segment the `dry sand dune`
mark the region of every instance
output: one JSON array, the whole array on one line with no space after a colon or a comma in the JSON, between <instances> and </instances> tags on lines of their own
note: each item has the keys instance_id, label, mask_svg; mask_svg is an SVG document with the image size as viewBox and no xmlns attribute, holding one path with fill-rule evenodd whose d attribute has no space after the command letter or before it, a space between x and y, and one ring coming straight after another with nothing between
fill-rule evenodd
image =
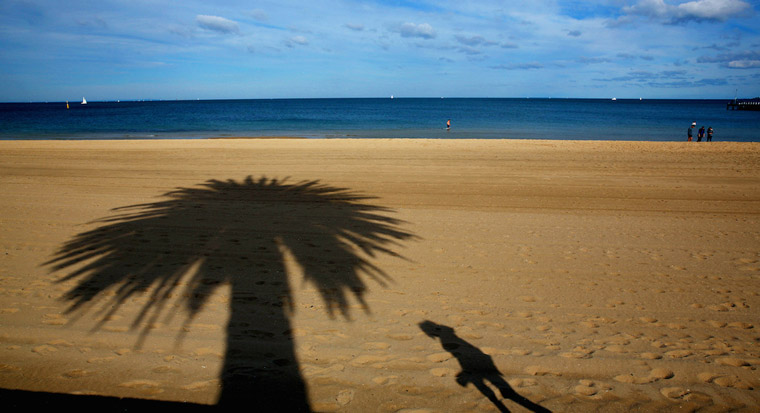
<instances>
[{"instance_id":1,"label":"dry sand dune","mask_svg":"<svg viewBox=\"0 0 760 413\"><path fill-rule=\"evenodd\" d=\"M169 402L157 406L184 407L249 402L259 407L324 411L655 411L659 410L752 411L760 410L760 161L760 144L445 140L237 140L0 142L0 387L0 403L82 403L129 406L139 408L149 400Z\"/></svg>"}]
</instances>

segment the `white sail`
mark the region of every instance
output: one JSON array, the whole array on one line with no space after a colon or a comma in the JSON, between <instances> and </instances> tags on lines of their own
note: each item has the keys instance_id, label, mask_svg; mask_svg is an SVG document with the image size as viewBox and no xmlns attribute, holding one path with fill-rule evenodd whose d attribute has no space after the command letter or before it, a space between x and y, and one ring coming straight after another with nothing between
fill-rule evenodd
<instances>
[{"instance_id":1,"label":"white sail","mask_svg":"<svg viewBox=\"0 0 760 413\"><path fill-rule=\"evenodd\" d=\"M83 97L83 99L81 103L82 105L86 105L87 103L86 99Z\"/></svg>"}]
</instances>

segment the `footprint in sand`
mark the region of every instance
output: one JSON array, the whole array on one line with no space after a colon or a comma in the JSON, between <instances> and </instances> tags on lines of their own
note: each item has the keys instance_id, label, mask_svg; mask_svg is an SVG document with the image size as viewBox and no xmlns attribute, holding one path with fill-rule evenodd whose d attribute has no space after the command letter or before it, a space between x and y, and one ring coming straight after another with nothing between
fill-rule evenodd
<instances>
[{"instance_id":1,"label":"footprint in sand","mask_svg":"<svg viewBox=\"0 0 760 413\"><path fill-rule=\"evenodd\" d=\"M715 378L712 382L722 387L728 387L740 389L745 390L752 390L754 387L749 383L735 376L724 376Z\"/></svg>"},{"instance_id":2,"label":"footprint in sand","mask_svg":"<svg viewBox=\"0 0 760 413\"><path fill-rule=\"evenodd\" d=\"M92 358L87 360L87 363L92 364L101 364L109 362L115 359L117 357L112 356L110 357L106 357Z\"/></svg>"},{"instance_id":3,"label":"footprint in sand","mask_svg":"<svg viewBox=\"0 0 760 413\"><path fill-rule=\"evenodd\" d=\"M725 375L709 372L704 372L697 375L697 378L701 381L707 383L713 383L718 385L722 387L730 387L749 390L749 389L753 389L753 386L749 383L734 376L729 375Z\"/></svg>"},{"instance_id":4,"label":"footprint in sand","mask_svg":"<svg viewBox=\"0 0 760 413\"><path fill-rule=\"evenodd\" d=\"M457 375L458 371L454 369L446 368L434 368L430 370L430 374L436 377L453 377Z\"/></svg>"},{"instance_id":5,"label":"footprint in sand","mask_svg":"<svg viewBox=\"0 0 760 413\"><path fill-rule=\"evenodd\" d=\"M679 387L668 387L660 389L660 393L667 398L672 399L680 399L690 393L689 390Z\"/></svg>"},{"instance_id":6,"label":"footprint in sand","mask_svg":"<svg viewBox=\"0 0 760 413\"><path fill-rule=\"evenodd\" d=\"M536 386L538 385L538 381L534 379L530 378L514 378L507 381L510 386L514 388L522 388Z\"/></svg>"},{"instance_id":7,"label":"footprint in sand","mask_svg":"<svg viewBox=\"0 0 760 413\"><path fill-rule=\"evenodd\" d=\"M315 411L331 412L340 410L352 402L354 397L355 391L352 389L342 389L335 396L319 401L315 401L312 406Z\"/></svg>"},{"instance_id":8,"label":"footprint in sand","mask_svg":"<svg viewBox=\"0 0 760 413\"><path fill-rule=\"evenodd\" d=\"M580 380L578 385L574 387L576 394L589 397L597 394L599 390L595 384L592 380Z\"/></svg>"},{"instance_id":9,"label":"footprint in sand","mask_svg":"<svg viewBox=\"0 0 760 413\"><path fill-rule=\"evenodd\" d=\"M159 382L148 380L134 380L119 384L119 387L123 387L133 389L138 391L144 394L151 395L156 395L164 392Z\"/></svg>"},{"instance_id":10,"label":"footprint in sand","mask_svg":"<svg viewBox=\"0 0 760 413\"><path fill-rule=\"evenodd\" d=\"M45 356L58 351L58 349L57 348L46 344L47 345L42 345L34 347L32 350L32 352Z\"/></svg>"},{"instance_id":11,"label":"footprint in sand","mask_svg":"<svg viewBox=\"0 0 760 413\"><path fill-rule=\"evenodd\" d=\"M536 376L546 376L550 375L555 376L561 376L561 373L553 369L541 366L532 366L528 366L523 370L528 374Z\"/></svg>"},{"instance_id":12,"label":"footprint in sand","mask_svg":"<svg viewBox=\"0 0 760 413\"><path fill-rule=\"evenodd\" d=\"M389 355L382 356L376 355L362 355L355 358L350 363L355 366L361 366L378 363L384 362L389 360L393 357Z\"/></svg>"},{"instance_id":13,"label":"footprint in sand","mask_svg":"<svg viewBox=\"0 0 760 413\"><path fill-rule=\"evenodd\" d=\"M302 373L305 377L322 376L331 376L342 372L345 370L345 366L342 364L336 364L325 367L316 366L310 365L302 365Z\"/></svg>"},{"instance_id":14,"label":"footprint in sand","mask_svg":"<svg viewBox=\"0 0 760 413\"><path fill-rule=\"evenodd\" d=\"M439 363L444 362L451 359L453 357L451 353L447 352L443 352L439 353L429 354L426 358L428 360L435 363Z\"/></svg>"},{"instance_id":15,"label":"footprint in sand","mask_svg":"<svg viewBox=\"0 0 760 413\"><path fill-rule=\"evenodd\" d=\"M391 376L379 376L375 377L372 379L373 383L380 385L383 385L394 384L397 382L398 376L393 375Z\"/></svg>"},{"instance_id":16,"label":"footprint in sand","mask_svg":"<svg viewBox=\"0 0 760 413\"><path fill-rule=\"evenodd\" d=\"M612 345L604 347L603 350L614 353L622 354L628 352L624 345L620 345L616 344L617 345Z\"/></svg>"},{"instance_id":17,"label":"footprint in sand","mask_svg":"<svg viewBox=\"0 0 760 413\"><path fill-rule=\"evenodd\" d=\"M724 357L716 360L716 363L720 365L724 365L728 366L737 367L749 366L751 364L744 360L739 358L733 357Z\"/></svg>"},{"instance_id":18,"label":"footprint in sand","mask_svg":"<svg viewBox=\"0 0 760 413\"><path fill-rule=\"evenodd\" d=\"M197 348L191 353L194 355L198 357L209 356L215 357L221 359L223 359L223 354L219 351L212 348L202 347L201 348Z\"/></svg>"},{"instance_id":19,"label":"footprint in sand","mask_svg":"<svg viewBox=\"0 0 760 413\"><path fill-rule=\"evenodd\" d=\"M52 313L54 314L45 314L42 323L48 325L64 325L69 321L60 314L58 314Z\"/></svg>"},{"instance_id":20,"label":"footprint in sand","mask_svg":"<svg viewBox=\"0 0 760 413\"><path fill-rule=\"evenodd\" d=\"M203 381L199 381L187 384L180 387L181 389L191 391L202 391L202 390L218 388L220 383L218 379L212 379L214 380Z\"/></svg>"},{"instance_id":21,"label":"footprint in sand","mask_svg":"<svg viewBox=\"0 0 760 413\"><path fill-rule=\"evenodd\" d=\"M692 355L693 353L692 351L684 349L680 350L676 350L665 352L665 356L672 358L684 358Z\"/></svg>"},{"instance_id":22,"label":"footprint in sand","mask_svg":"<svg viewBox=\"0 0 760 413\"><path fill-rule=\"evenodd\" d=\"M750 323L742 322L732 322L727 324L728 327L743 329L753 329L754 325Z\"/></svg>"},{"instance_id":23,"label":"footprint in sand","mask_svg":"<svg viewBox=\"0 0 760 413\"><path fill-rule=\"evenodd\" d=\"M6 364L1 364L0 362L0 373L9 372L18 372L22 370L20 367L15 366Z\"/></svg>"},{"instance_id":24,"label":"footprint in sand","mask_svg":"<svg viewBox=\"0 0 760 413\"><path fill-rule=\"evenodd\" d=\"M559 355L566 358L577 359L584 359L591 358L591 354L593 351L588 352L582 351L573 351L569 352L562 353Z\"/></svg>"},{"instance_id":25,"label":"footprint in sand","mask_svg":"<svg viewBox=\"0 0 760 413\"><path fill-rule=\"evenodd\" d=\"M162 374L173 373L181 373L181 370L178 369L173 367L164 365L165 366L158 366L150 370L154 373Z\"/></svg>"},{"instance_id":26,"label":"footprint in sand","mask_svg":"<svg viewBox=\"0 0 760 413\"><path fill-rule=\"evenodd\" d=\"M82 369L77 369L62 373L63 377L68 378L74 379L79 378L91 376L96 374L96 372L84 370Z\"/></svg>"},{"instance_id":27,"label":"footprint in sand","mask_svg":"<svg viewBox=\"0 0 760 413\"><path fill-rule=\"evenodd\" d=\"M524 312L520 312L516 313L516 316L523 318L530 318L534 315L530 312L528 312L522 311Z\"/></svg>"},{"instance_id":28,"label":"footprint in sand","mask_svg":"<svg viewBox=\"0 0 760 413\"><path fill-rule=\"evenodd\" d=\"M615 380L622 383L639 384L646 384L655 382L660 380L669 379L673 377L674 375L673 371L665 368L656 368L651 370L648 376L644 377L638 377L632 374L626 374L615 376L614 379Z\"/></svg>"}]
</instances>

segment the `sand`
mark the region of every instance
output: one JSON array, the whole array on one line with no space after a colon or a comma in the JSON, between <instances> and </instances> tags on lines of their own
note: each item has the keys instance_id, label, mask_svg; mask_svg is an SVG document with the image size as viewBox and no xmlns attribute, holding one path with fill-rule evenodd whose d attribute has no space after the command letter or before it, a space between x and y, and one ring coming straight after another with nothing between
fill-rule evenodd
<instances>
[{"instance_id":1,"label":"sand","mask_svg":"<svg viewBox=\"0 0 760 413\"><path fill-rule=\"evenodd\" d=\"M150 401L164 401L159 406L194 408L243 401L267 409L356 412L513 411L758 411L760 400L760 143L677 143L486 140L356 140L226 139L222 140L0 142L0 390L0 403L147 406Z\"/></svg>"}]
</instances>

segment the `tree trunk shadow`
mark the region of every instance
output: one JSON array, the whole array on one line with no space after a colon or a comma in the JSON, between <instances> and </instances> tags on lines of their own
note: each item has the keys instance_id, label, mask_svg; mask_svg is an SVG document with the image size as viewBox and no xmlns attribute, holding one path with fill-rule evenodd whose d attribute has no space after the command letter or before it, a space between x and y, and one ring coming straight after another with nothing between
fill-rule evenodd
<instances>
[{"instance_id":1,"label":"tree trunk shadow","mask_svg":"<svg viewBox=\"0 0 760 413\"><path fill-rule=\"evenodd\" d=\"M78 235L66 243L46 265L64 273L59 282L76 279L77 283L63 298L71 303L67 311L76 316L89 312L98 312L97 330L128 301L141 296L147 300L131 324L139 332L138 347L149 334L149 326L165 317L171 317L172 297L180 296L187 313L186 325L192 320L220 286L230 286L229 320L226 329L227 348L220 380L222 387L218 405L249 402L252 407L290 411L309 411L309 404L293 346L290 318L294 309L285 263L285 254L292 256L303 271L304 281L318 290L330 316L349 317L349 300L356 300L366 308L364 298L367 277L382 284L391 278L371 262L380 253L400 257L393 249L414 236L400 228L404 223L388 216L393 211L368 203L369 199L344 188L335 188L313 180L295 183L262 177L255 180L250 176L241 182L212 180L192 188L180 188L165 194L166 200L116 209L111 217L98 221L99 227Z\"/></svg>"}]
</instances>

